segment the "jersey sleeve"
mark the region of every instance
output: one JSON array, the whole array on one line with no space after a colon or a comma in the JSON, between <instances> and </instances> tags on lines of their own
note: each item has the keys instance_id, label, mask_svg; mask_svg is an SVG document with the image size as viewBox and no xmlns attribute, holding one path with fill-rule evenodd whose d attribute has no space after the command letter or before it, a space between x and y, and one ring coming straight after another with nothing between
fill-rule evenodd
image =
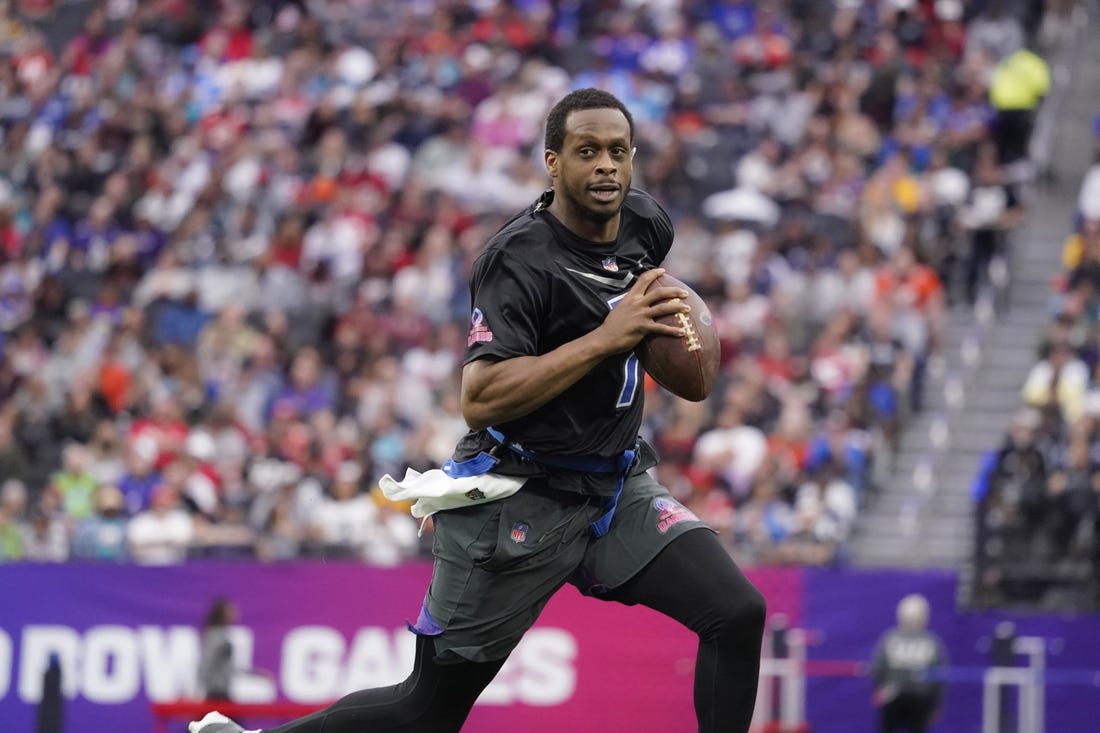
<instances>
[{"instance_id":1,"label":"jersey sleeve","mask_svg":"<svg viewBox=\"0 0 1100 733\"><path fill-rule=\"evenodd\" d=\"M471 279L471 294L472 310L464 364L480 359L502 360L519 356L537 355L539 344L539 326L544 308L535 273L507 253L498 249L486 251L475 263Z\"/></svg>"}]
</instances>

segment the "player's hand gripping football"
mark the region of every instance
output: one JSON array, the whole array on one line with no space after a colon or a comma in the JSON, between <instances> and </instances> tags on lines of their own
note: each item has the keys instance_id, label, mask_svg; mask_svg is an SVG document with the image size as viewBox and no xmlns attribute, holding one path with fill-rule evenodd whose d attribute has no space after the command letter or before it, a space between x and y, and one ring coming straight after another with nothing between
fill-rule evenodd
<instances>
[{"instance_id":1,"label":"player's hand gripping football","mask_svg":"<svg viewBox=\"0 0 1100 733\"><path fill-rule=\"evenodd\" d=\"M688 292L678 287L655 287L650 290L650 285L666 271L662 267L644 272L623 298L617 302L598 329L609 351L616 353L630 351L648 334L660 334L680 338L683 334L683 328L658 322L659 318L677 313L687 313L691 308L682 300L688 296Z\"/></svg>"}]
</instances>

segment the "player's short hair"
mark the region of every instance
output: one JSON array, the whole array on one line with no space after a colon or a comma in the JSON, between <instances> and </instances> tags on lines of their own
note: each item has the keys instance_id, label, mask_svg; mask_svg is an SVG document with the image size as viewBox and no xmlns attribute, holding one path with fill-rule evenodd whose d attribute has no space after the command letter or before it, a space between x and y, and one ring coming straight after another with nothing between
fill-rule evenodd
<instances>
[{"instance_id":1,"label":"player's short hair","mask_svg":"<svg viewBox=\"0 0 1100 733\"><path fill-rule=\"evenodd\" d=\"M571 92L557 102L548 114L545 135L545 148L559 153L564 145L567 118L573 111L610 108L620 110L628 121L631 143L634 137L634 125L632 116L624 103L611 93L597 88L584 88Z\"/></svg>"}]
</instances>

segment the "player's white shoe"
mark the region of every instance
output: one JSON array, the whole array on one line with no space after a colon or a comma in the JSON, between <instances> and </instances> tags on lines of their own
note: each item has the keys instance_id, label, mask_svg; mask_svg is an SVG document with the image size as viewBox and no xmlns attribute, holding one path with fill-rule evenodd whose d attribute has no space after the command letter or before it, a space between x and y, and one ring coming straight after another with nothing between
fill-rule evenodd
<instances>
[{"instance_id":1,"label":"player's white shoe","mask_svg":"<svg viewBox=\"0 0 1100 733\"><path fill-rule=\"evenodd\" d=\"M189 733L261 733L258 731L245 731L237 724L227 718L219 712L209 712L202 720L189 723L188 727Z\"/></svg>"}]
</instances>

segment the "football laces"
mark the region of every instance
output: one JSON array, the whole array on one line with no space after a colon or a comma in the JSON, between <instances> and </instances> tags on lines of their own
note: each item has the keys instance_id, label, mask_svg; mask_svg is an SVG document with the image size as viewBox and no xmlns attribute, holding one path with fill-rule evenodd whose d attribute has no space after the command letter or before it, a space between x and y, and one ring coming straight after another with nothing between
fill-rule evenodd
<instances>
[{"instance_id":1,"label":"football laces","mask_svg":"<svg viewBox=\"0 0 1100 733\"><path fill-rule=\"evenodd\" d=\"M702 347L698 334L690 317L685 313L676 313L676 317L684 331L684 336L682 337L684 341L688 352L693 352L701 349Z\"/></svg>"}]
</instances>

